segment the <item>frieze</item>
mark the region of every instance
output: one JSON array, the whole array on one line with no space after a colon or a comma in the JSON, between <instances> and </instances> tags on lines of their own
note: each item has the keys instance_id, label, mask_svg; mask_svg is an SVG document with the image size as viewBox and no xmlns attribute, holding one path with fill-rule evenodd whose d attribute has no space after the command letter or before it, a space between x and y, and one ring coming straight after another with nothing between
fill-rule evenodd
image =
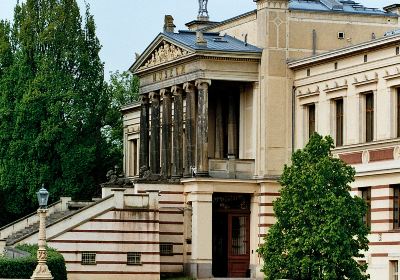
<instances>
[{"instance_id":1,"label":"frieze","mask_svg":"<svg viewBox=\"0 0 400 280\"><path fill-rule=\"evenodd\" d=\"M179 47L169 43L165 41L163 41L161 45L152 53L150 57L140 69L141 70L165 63L187 55L189 52Z\"/></svg>"},{"instance_id":2,"label":"frieze","mask_svg":"<svg viewBox=\"0 0 400 280\"><path fill-rule=\"evenodd\" d=\"M153 82L157 82L166 80L172 78L180 76L186 74L186 70L185 65L179 65L181 66L174 67L153 73Z\"/></svg>"}]
</instances>

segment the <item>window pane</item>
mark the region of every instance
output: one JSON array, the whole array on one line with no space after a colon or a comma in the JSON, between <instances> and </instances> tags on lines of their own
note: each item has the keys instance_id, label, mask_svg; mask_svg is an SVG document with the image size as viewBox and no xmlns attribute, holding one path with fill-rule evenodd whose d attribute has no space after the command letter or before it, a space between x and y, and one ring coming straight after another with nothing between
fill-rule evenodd
<instances>
[{"instance_id":1,"label":"window pane","mask_svg":"<svg viewBox=\"0 0 400 280\"><path fill-rule=\"evenodd\" d=\"M336 146L342 146L343 144L343 119L344 115L343 108L343 99L338 99L340 100L336 100Z\"/></svg>"},{"instance_id":2,"label":"window pane","mask_svg":"<svg viewBox=\"0 0 400 280\"><path fill-rule=\"evenodd\" d=\"M397 137L400 137L400 88L397 88Z\"/></svg>"},{"instance_id":3,"label":"window pane","mask_svg":"<svg viewBox=\"0 0 400 280\"><path fill-rule=\"evenodd\" d=\"M363 218L364 221L369 228L371 227L371 188L369 187L365 188L363 188L361 192L362 192L362 197L365 201L367 205L367 210L366 214Z\"/></svg>"},{"instance_id":4,"label":"window pane","mask_svg":"<svg viewBox=\"0 0 400 280\"><path fill-rule=\"evenodd\" d=\"M238 217L232 217L232 239L231 243L232 251L232 255L237 256L241 255L245 255L247 252L247 230L246 232L247 217L242 216Z\"/></svg>"},{"instance_id":5,"label":"window pane","mask_svg":"<svg viewBox=\"0 0 400 280\"><path fill-rule=\"evenodd\" d=\"M308 125L309 131L309 139L311 136L315 131L315 104L313 104L308 106L308 113L309 121Z\"/></svg>"},{"instance_id":6,"label":"window pane","mask_svg":"<svg viewBox=\"0 0 400 280\"><path fill-rule=\"evenodd\" d=\"M399 227L399 194L400 186L398 185L394 186L393 187L393 192L394 196L393 201L393 227L394 229L398 229Z\"/></svg>"},{"instance_id":7,"label":"window pane","mask_svg":"<svg viewBox=\"0 0 400 280\"><path fill-rule=\"evenodd\" d=\"M366 142L370 142L373 141L374 127L374 98L372 93L365 95L366 101Z\"/></svg>"}]
</instances>

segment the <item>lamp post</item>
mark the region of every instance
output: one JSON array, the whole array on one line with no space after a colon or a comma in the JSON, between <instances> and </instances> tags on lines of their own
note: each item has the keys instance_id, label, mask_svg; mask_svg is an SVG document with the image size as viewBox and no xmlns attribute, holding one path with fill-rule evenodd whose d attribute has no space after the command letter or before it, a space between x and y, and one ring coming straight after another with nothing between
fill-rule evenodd
<instances>
[{"instance_id":1,"label":"lamp post","mask_svg":"<svg viewBox=\"0 0 400 280\"><path fill-rule=\"evenodd\" d=\"M48 191L44 187L42 184L42 188L37 192L37 196L39 204L38 214L39 216L39 227L38 248L37 255L38 263L36 268L31 277L31 279L38 280L52 280L53 278L49 269L46 263L47 259L46 244L46 227L45 223L47 210L47 204L49 195Z\"/></svg>"}]
</instances>

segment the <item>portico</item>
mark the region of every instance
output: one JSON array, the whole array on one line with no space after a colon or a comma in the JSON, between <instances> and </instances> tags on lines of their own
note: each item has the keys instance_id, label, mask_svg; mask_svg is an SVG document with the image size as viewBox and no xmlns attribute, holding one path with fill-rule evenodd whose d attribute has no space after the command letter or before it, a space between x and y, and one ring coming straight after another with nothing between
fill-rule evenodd
<instances>
[{"instance_id":1,"label":"portico","mask_svg":"<svg viewBox=\"0 0 400 280\"><path fill-rule=\"evenodd\" d=\"M252 149L249 140L238 138L241 130L252 131L253 105L253 95L257 94L258 72L261 54L260 49L228 36L221 36L217 33L206 33L182 31L178 33L165 32L159 35L140 58L136 61L131 70L140 77L141 115L139 174L140 180L177 182L180 178L197 177L238 178L243 177L252 178L254 170L254 155L245 152ZM238 117L247 116L247 123L245 118Z\"/></svg>"}]
</instances>

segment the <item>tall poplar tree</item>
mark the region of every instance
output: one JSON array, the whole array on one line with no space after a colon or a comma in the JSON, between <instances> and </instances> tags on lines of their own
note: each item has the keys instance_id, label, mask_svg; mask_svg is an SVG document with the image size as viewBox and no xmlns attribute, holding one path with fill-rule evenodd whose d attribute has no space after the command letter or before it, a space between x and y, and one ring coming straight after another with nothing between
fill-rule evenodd
<instances>
[{"instance_id":1,"label":"tall poplar tree","mask_svg":"<svg viewBox=\"0 0 400 280\"><path fill-rule=\"evenodd\" d=\"M100 194L99 185L104 179L107 170L116 164L122 158L116 158L103 131L107 124L106 117L112 98L107 92L103 76L104 68L99 56L101 46L96 35L95 22L87 7L83 18L75 0L27 0L16 5L13 24L2 20L0 27L0 199L7 199L1 203L0 224L34 209L37 203L35 193L43 183L51 194L53 201L62 196L70 196L81 199L87 199Z\"/></svg>"},{"instance_id":2,"label":"tall poplar tree","mask_svg":"<svg viewBox=\"0 0 400 280\"><path fill-rule=\"evenodd\" d=\"M333 141L331 137L322 138L319 134L314 134L305 148L294 153L291 166L285 166L281 179L282 188L278 199L274 202L274 210L277 221L270 229L263 245L259 250L264 260L264 265L263 269L266 279L327 280L342 280L346 279L361 280L370 278L365 273L367 266L357 263L355 257L363 257L362 251L368 251L368 229L363 220L367 208L366 204L360 197L351 197L349 184L354 181L355 170L342 161L332 156Z\"/></svg>"}]
</instances>

